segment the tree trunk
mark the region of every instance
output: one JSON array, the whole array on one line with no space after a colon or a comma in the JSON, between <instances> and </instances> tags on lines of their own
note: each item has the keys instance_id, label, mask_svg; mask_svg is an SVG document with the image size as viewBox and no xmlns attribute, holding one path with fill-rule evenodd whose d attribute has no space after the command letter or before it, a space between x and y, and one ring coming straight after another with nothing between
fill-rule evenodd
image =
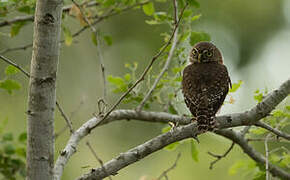
<instances>
[{"instance_id":1,"label":"tree trunk","mask_svg":"<svg viewBox=\"0 0 290 180\"><path fill-rule=\"evenodd\" d=\"M36 4L36 10L34 24L34 36L29 88L28 111L28 121L27 130L28 134L27 151L27 180L53 180L54 148L54 112L56 100L56 78L59 53L59 43L61 27L62 0L38 0Z\"/></svg>"}]
</instances>

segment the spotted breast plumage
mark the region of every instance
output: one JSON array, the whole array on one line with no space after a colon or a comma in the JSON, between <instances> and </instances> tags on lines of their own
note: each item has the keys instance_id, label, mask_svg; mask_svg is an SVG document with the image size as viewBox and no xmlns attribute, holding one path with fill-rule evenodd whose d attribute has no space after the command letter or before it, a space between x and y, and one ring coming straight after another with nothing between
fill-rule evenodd
<instances>
[{"instance_id":1,"label":"spotted breast plumage","mask_svg":"<svg viewBox=\"0 0 290 180\"><path fill-rule=\"evenodd\" d=\"M215 119L215 115L223 103L231 85L231 81L226 67L223 63L223 59L220 51L216 46L209 42L202 42L195 44L190 54L190 64L183 70L182 90L186 104L192 114L197 121L199 130L206 131L211 131L217 125Z\"/></svg>"}]
</instances>

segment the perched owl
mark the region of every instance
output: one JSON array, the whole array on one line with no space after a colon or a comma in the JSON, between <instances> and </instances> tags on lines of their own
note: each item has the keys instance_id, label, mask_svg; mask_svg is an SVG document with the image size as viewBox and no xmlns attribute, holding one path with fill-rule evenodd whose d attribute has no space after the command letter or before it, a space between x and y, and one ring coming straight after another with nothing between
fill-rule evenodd
<instances>
[{"instance_id":1,"label":"perched owl","mask_svg":"<svg viewBox=\"0 0 290 180\"><path fill-rule=\"evenodd\" d=\"M209 42L200 42L195 44L190 53L190 58L189 56L190 64L183 70L182 90L186 104L192 114L197 121L199 130L202 131L212 131L217 124L215 120L215 115L223 103L231 85L231 81L226 67L223 63L222 55L218 48L213 44Z\"/></svg>"}]
</instances>

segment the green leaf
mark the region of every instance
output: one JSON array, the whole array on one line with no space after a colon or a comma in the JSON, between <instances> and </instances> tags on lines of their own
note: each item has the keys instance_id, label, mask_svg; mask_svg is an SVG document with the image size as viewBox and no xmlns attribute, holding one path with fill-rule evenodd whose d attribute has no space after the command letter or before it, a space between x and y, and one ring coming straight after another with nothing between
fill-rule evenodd
<instances>
[{"instance_id":1,"label":"green leaf","mask_svg":"<svg viewBox=\"0 0 290 180\"><path fill-rule=\"evenodd\" d=\"M285 117L285 113L283 111L279 110L275 110L275 111L271 113L274 117Z\"/></svg>"},{"instance_id":2,"label":"green leaf","mask_svg":"<svg viewBox=\"0 0 290 180\"><path fill-rule=\"evenodd\" d=\"M130 81L131 79L131 74L127 73L124 75L124 79L127 81Z\"/></svg>"},{"instance_id":3,"label":"green leaf","mask_svg":"<svg viewBox=\"0 0 290 180\"><path fill-rule=\"evenodd\" d=\"M195 0L186 0L190 6L192 6L198 8L200 7L200 4Z\"/></svg>"},{"instance_id":4,"label":"green leaf","mask_svg":"<svg viewBox=\"0 0 290 180\"><path fill-rule=\"evenodd\" d=\"M15 23L11 26L10 35L12 37L14 37L19 34L21 28L24 26L25 22L17 22L19 23Z\"/></svg>"},{"instance_id":5,"label":"green leaf","mask_svg":"<svg viewBox=\"0 0 290 180\"><path fill-rule=\"evenodd\" d=\"M268 131L262 128L252 128L251 127L250 132L257 135L261 135L266 133Z\"/></svg>"},{"instance_id":6,"label":"green leaf","mask_svg":"<svg viewBox=\"0 0 290 180\"><path fill-rule=\"evenodd\" d=\"M199 161L198 155L199 153L195 143L194 140L191 140L191 156L194 161L197 162Z\"/></svg>"},{"instance_id":7,"label":"green leaf","mask_svg":"<svg viewBox=\"0 0 290 180\"><path fill-rule=\"evenodd\" d=\"M106 1L102 4L106 7L107 7L111 6L115 4L115 0L104 0Z\"/></svg>"},{"instance_id":8,"label":"green leaf","mask_svg":"<svg viewBox=\"0 0 290 180\"><path fill-rule=\"evenodd\" d=\"M31 6L27 5L20 7L17 9L20 13L21 12L28 14L33 14L34 12L34 11Z\"/></svg>"},{"instance_id":9,"label":"green leaf","mask_svg":"<svg viewBox=\"0 0 290 180\"><path fill-rule=\"evenodd\" d=\"M103 37L105 41L108 46L111 46L113 41L112 42L112 37L107 35Z\"/></svg>"},{"instance_id":10,"label":"green leaf","mask_svg":"<svg viewBox=\"0 0 290 180\"><path fill-rule=\"evenodd\" d=\"M73 40L73 38L71 32L67 27L63 26L62 27L65 39L65 43L68 47L69 46L72 44Z\"/></svg>"},{"instance_id":11,"label":"green leaf","mask_svg":"<svg viewBox=\"0 0 290 180\"><path fill-rule=\"evenodd\" d=\"M5 89L3 90L8 90L6 91L10 94L12 94L13 89L14 90L18 90L22 87L21 86L18 82L13 80L8 79L4 81L0 81L0 88Z\"/></svg>"},{"instance_id":12,"label":"green leaf","mask_svg":"<svg viewBox=\"0 0 290 180\"><path fill-rule=\"evenodd\" d=\"M98 42L97 37L95 33L92 33L92 37L91 35L92 39L92 43L93 42L95 46L98 46Z\"/></svg>"},{"instance_id":13,"label":"green leaf","mask_svg":"<svg viewBox=\"0 0 290 180\"><path fill-rule=\"evenodd\" d=\"M290 154L285 152L283 152L283 157L280 163L281 166L284 167L289 167L290 165Z\"/></svg>"},{"instance_id":14,"label":"green leaf","mask_svg":"<svg viewBox=\"0 0 290 180\"><path fill-rule=\"evenodd\" d=\"M165 150L172 151L176 149L180 143L181 142L176 141L178 142L175 142L166 146L167 147L164 147Z\"/></svg>"},{"instance_id":15,"label":"green leaf","mask_svg":"<svg viewBox=\"0 0 290 180\"><path fill-rule=\"evenodd\" d=\"M255 91L254 99L258 102L261 102L263 99L264 98L263 93L260 93L258 89L257 91Z\"/></svg>"},{"instance_id":16,"label":"green leaf","mask_svg":"<svg viewBox=\"0 0 290 180\"><path fill-rule=\"evenodd\" d=\"M1 134L7 125L8 121L8 117L6 117L4 120L1 119L0 123L1 121L0 126L0 134Z\"/></svg>"},{"instance_id":17,"label":"green leaf","mask_svg":"<svg viewBox=\"0 0 290 180\"><path fill-rule=\"evenodd\" d=\"M26 156L26 149L23 147L18 147L20 148L16 148L15 153L16 151L16 154L20 156L25 158Z\"/></svg>"},{"instance_id":18,"label":"green leaf","mask_svg":"<svg viewBox=\"0 0 290 180\"><path fill-rule=\"evenodd\" d=\"M258 172L254 174L253 180L265 180L266 178L266 173L263 171L258 171Z\"/></svg>"},{"instance_id":19,"label":"green leaf","mask_svg":"<svg viewBox=\"0 0 290 180\"><path fill-rule=\"evenodd\" d=\"M198 20L201 16L201 14L197 14L199 15L196 15L191 18L191 21L194 21Z\"/></svg>"},{"instance_id":20,"label":"green leaf","mask_svg":"<svg viewBox=\"0 0 290 180\"><path fill-rule=\"evenodd\" d=\"M151 2L148 3L142 6L144 13L149 16L153 15L155 11L154 6L155 5Z\"/></svg>"},{"instance_id":21,"label":"green leaf","mask_svg":"<svg viewBox=\"0 0 290 180\"><path fill-rule=\"evenodd\" d=\"M25 132L21 133L18 137L18 141L24 143L26 142L27 138L27 134L28 133Z\"/></svg>"},{"instance_id":22,"label":"green leaf","mask_svg":"<svg viewBox=\"0 0 290 180\"><path fill-rule=\"evenodd\" d=\"M95 33L92 33L91 36L92 41L96 47L97 45L98 47L98 43L97 38Z\"/></svg>"},{"instance_id":23,"label":"green leaf","mask_svg":"<svg viewBox=\"0 0 290 180\"><path fill-rule=\"evenodd\" d=\"M145 24L146 23L149 25L155 25L160 24L162 23L156 20L145 20Z\"/></svg>"},{"instance_id":24,"label":"green leaf","mask_svg":"<svg viewBox=\"0 0 290 180\"><path fill-rule=\"evenodd\" d=\"M229 169L228 173L230 174L228 175L233 175L237 174L238 171L242 168L246 166L246 162L244 161L243 161L239 160L241 161L236 161Z\"/></svg>"},{"instance_id":25,"label":"green leaf","mask_svg":"<svg viewBox=\"0 0 290 180\"><path fill-rule=\"evenodd\" d=\"M157 12L153 14L155 15L154 16L155 20L162 22L166 20L168 17L166 12Z\"/></svg>"},{"instance_id":26,"label":"green leaf","mask_svg":"<svg viewBox=\"0 0 290 180\"><path fill-rule=\"evenodd\" d=\"M211 39L209 34L202 32L191 32L190 41L190 45L194 46L196 43L203 41L210 41L210 39Z\"/></svg>"},{"instance_id":27,"label":"green leaf","mask_svg":"<svg viewBox=\"0 0 290 180\"><path fill-rule=\"evenodd\" d=\"M243 82L244 81L239 80L238 83L234 83L233 82L232 87L229 91L231 93L236 92L240 87Z\"/></svg>"},{"instance_id":28,"label":"green leaf","mask_svg":"<svg viewBox=\"0 0 290 180\"><path fill-rule=\"evenodd\" d=\"M111 75L108 76L108 81L113 84L117 86L120 86L124 84L124 80L122 78L118 77L114 77Z\"/></svg>"},{"instance_id":29,"label":"green leaf","mask_svg":"<svg viewBox=\"0 0 290 180\"><path fill-rule=\"evenodd\" d=\"M18 73L19 71L17 68L11 65L10 65L6 67L5 72L6 75L12 75Z\"/></svg>"},{"instance_id":30,"label":"green leaf","mask_svg":"<svg viewBox=\"0 0 290 180\"><path fill-rule=\"evenodd\" d=\"M12 141L13 139L13 134L11 133L6 133L2 136L2 140L5 141Z\"/></svg>"},{"instance_id":31,"label":"green leaf","mask_svg":"<svg viewBox=\"0 0 290 180\"><path fill-rule=\"evenodd\" d=\"M4 152L7 154L11 155L15 153L15 147L11 144L6 144L4 147Z\"/></svg>"},{"instance_id":32,"label":"green leaf","mask_svg":"<svg viewBox=\"0 0 290 180\"><path fill-rule=\"evenodd\" d=\"M170 104L168 109L169 113L174 114L178 114L178 113L172 104Z\"/></svg>"}]
</instances>

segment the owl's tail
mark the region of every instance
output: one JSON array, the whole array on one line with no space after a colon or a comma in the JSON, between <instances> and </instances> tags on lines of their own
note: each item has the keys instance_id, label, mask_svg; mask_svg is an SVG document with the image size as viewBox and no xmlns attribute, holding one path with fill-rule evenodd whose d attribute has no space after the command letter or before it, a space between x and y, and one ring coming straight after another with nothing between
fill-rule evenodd
<instances>
[{"instance_id":1,"label":"owl's tail","mask_svg":"<svg viewBox=\"0 0 290 180\"><path fill-rule=\"evenodd\" d=\"M207 108L200 108L202 109L198 109L196 113L197 117L196 118L198 125L198 129L201 131L211 131L215 128L217 123L216 122L214 113L212 113L211 109Z\"/></svg>"}]
</instances>

